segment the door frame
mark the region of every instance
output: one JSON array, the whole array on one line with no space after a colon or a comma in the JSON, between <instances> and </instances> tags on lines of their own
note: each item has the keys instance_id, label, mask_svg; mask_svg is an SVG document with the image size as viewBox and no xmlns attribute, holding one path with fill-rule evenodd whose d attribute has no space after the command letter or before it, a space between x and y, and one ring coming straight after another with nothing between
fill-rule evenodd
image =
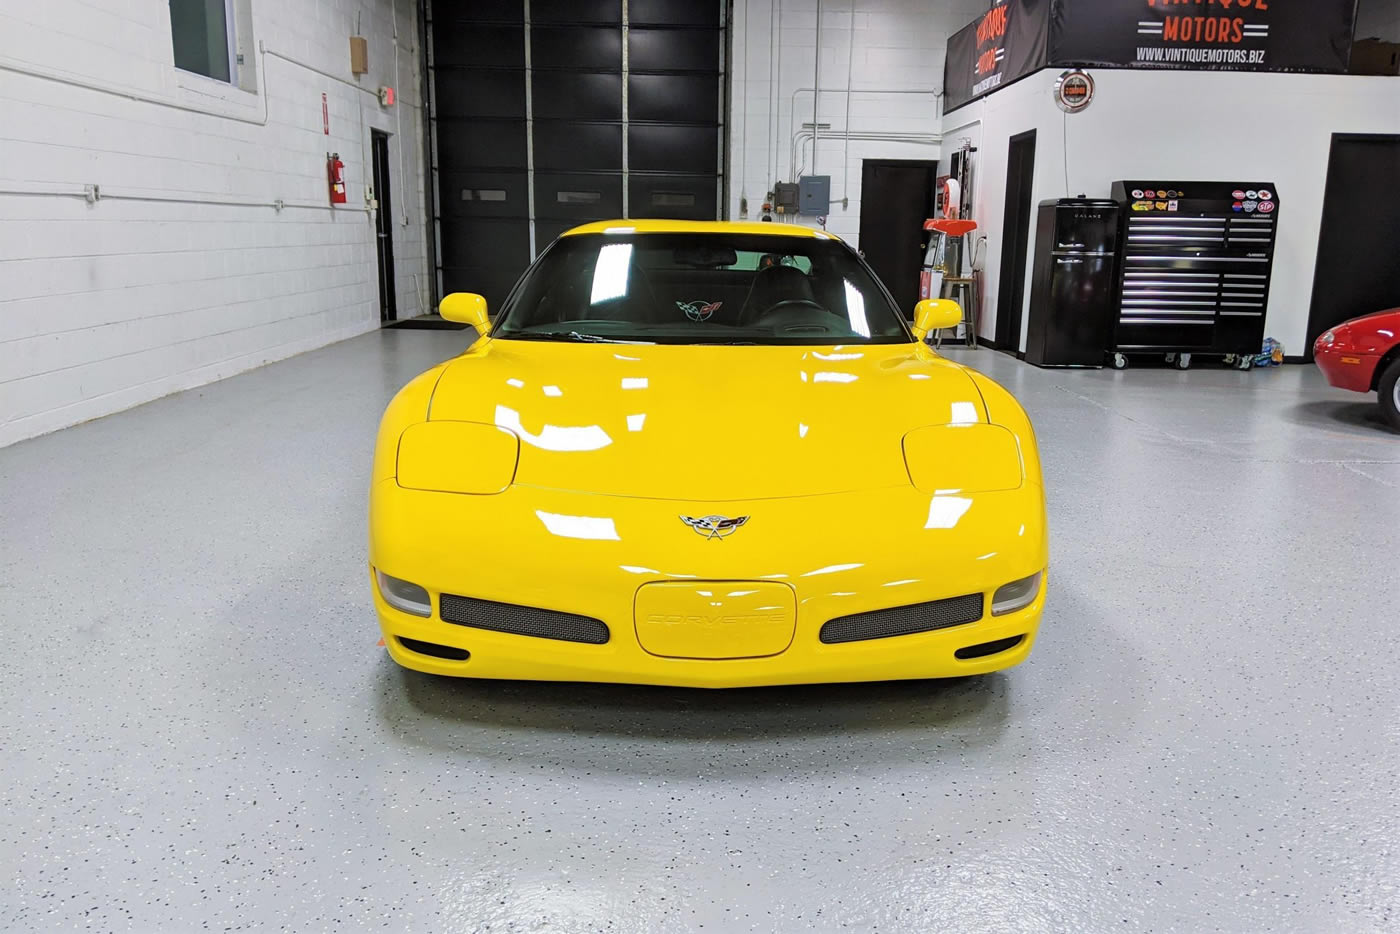
<instances>
[{"instance_id":1,"label":"door frame","mask_svg":"<svg viewBox=\"0 0 1400 934\"><path fill-rule=\"evenodd\" d=\"M865 210L866 170L877 168L894 168L911 167L928 169L932 173L926 217L933 217L936 204L941 160L880 158L862 158L861 163L861 209L858 221L858 237L860 227L864 225L866 217ZM900 308L907 321L913 310ZM865 249L863 241L860 250L861 257L865 258Z\"/></svg>"},{"instance_id":2,"label":"door frame","mask_svg":"<svg viewBox=\"0 0 1400 934\"><path fill-rule=\"evenodd\" d=\"M1305 344L1301 358L1305 362L1313 362L1313 342L1316 338L1313 323L1323 297L1321 280L1319 273L1322 268L1323 239L1325 232L1322 222L1326 215L1325 204L1332 165L1338 143L1361 142L1391 142L1400 144L1400 134L1362 133L1332 133L1330 137L1328 159L1323 178L1323 217L1319 219L1318 235L1307 323L1305 331Z\"/></svg>"},{"instance_id":3,"label":"door frame","mask_svg":"<svg viewBox=\"0 0 1400 934\"><path fill-rule=\"evenodd\" d=\"M392 182L390 175L390 133L371 128L371 173L375 202L374 228L381 326L398 320L396 286L393 251Z\"/></svg>"},{"instance_id":4,"label":"door frame","mask_svg":"<svg viewBox=\"0 0 1400 934\"><path fill-rule=\"evenodd\" d=\"M993 344L997 349L1019 356L1026 304L1026 275L1031 235L1035 219L1035 204L1033 198L1037 130L1033 128L1009 137L1006 190L1001 236L1002 240L997 301L997 314ZM1019 184L1020 176L1013 180L1010 155L1016 144L1029 140L1030 146L1029 178L1024 197L1024 212L1019 206L1014 209L1024 215L1021 225L1014 231L1007 229L1012 217L1013 205L1010 197L1013 181Z\"/></svg>"}]
</instances>

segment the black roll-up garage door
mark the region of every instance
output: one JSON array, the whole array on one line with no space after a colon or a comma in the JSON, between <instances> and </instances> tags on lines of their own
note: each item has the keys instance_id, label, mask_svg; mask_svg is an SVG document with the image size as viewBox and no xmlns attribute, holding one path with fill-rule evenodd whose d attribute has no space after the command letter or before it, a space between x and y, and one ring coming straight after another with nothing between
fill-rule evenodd
<instances>
[{"instance_id":1,"label":"black roll-up garage door","mask_svg":"<svg viewBox=\"0 0 1400 934\"><path fill-rule=\"evenodd\" d=\"M559 234L577 224L620 217L716 219L722 212L727 2L723 0L431 0L426 11L439 295L457 291L480 292L498 306L527 264Z\"/></svg>"}]
</instances>

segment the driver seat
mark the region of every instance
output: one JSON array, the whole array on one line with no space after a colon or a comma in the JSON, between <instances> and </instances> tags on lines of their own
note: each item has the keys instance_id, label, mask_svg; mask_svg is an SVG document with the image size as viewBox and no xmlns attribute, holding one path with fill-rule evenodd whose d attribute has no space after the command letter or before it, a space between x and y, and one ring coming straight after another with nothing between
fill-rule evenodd
<instances>
[{"instance_id":1,"label":"driver seat","mask_svg":"<svg viewBox=\"0 0 1400 934\"><path fill-rule=\"evenodd\" d=\"M747 324L779 303L787 301L800 301L815 302L815 296L808 276L795 266L773 265L759 270L754 277L738 319L740 325Z\"/></svg>"}]
</instances>

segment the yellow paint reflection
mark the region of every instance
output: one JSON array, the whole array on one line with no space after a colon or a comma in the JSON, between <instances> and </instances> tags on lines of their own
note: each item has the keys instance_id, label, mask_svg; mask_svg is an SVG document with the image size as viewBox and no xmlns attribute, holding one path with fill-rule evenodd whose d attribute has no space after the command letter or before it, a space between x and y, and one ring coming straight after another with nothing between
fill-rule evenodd
<instances>
[{"instance_id":1,"label":"yellow paint reflection","mask_svg":"<svg viewBox=\"0 0 1400 934\"><path fill-rule=\"evenodd\" d=\"M802 576L807 577L839 572L842 571L858 569L864 566L862 563L850 563L848 564L837 564L824 567L804 573Z\"/></svg>"},{"instance_id":2,"label":"yellow paint reflection","mask_svg":"<svg viewBox=\"0 0 1400 934\"><path fill-rule=\"evenodd\" d=\"M536 510L536 514L550 533L560 537L578 539L620 541L613 519L604 517L572 516Z\"/></svg>"},{"instance_id":3,"label":"yellow paint reflection","mask_svg":"<svg viewBox=\"0 0 1400 934\"><path fill-rule=\"evenodd\" d=\"M613 443L610 437L599 425L579 426L566 426L544 425L538 433L525 430L519 412L509 407L498 405L495 411L495 424L513 432L524 442L540 449L554 451L588 451L601 449Z\"/></svg>"},{"instance_id":4,"label":"yellow paint reflection","mask_svg":"<svg viewBox=\"0 0 1400 934\"><path fill-rule=\"evenodd\" d=\"M965 497L935 495L931 500L929 513L925 529L953 529L962 517L971 507L973 500Z\"/></svg>"},{"instance_id":5,"label":"yellow paint reflection","mask_svg":"<svg viewBox=\"0 0 1400 934\"><path fill-rule=\"evenodd\" d=\"M977 407L972 401L958 401L951 404L951 411L950 424L958 425L963 424L975 424L979 422Z\"/></svg>"}]
</instances>

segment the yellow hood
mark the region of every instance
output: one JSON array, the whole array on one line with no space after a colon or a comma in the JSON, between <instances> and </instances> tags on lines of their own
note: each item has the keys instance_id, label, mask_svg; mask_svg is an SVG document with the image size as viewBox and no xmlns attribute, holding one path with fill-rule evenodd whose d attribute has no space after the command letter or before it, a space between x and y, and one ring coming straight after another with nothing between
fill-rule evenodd
<instances>
[{"instance_id":1,"label":"yellow hood","mask_svg":"<svg viewBox=\"0 0 1400 934\"><path fill-rule=\"evenodd\" d=\"M900 442L908 431L926 425L987 421L982 397L966 371L919 344L863 345L841 347L648 345L485 340L447 366L433 394L429 419L490 423L513 431L521 440L515 483L584 492L694 501L730 501L841 492L909 484Z\"/></svg>"}]
</instances>

